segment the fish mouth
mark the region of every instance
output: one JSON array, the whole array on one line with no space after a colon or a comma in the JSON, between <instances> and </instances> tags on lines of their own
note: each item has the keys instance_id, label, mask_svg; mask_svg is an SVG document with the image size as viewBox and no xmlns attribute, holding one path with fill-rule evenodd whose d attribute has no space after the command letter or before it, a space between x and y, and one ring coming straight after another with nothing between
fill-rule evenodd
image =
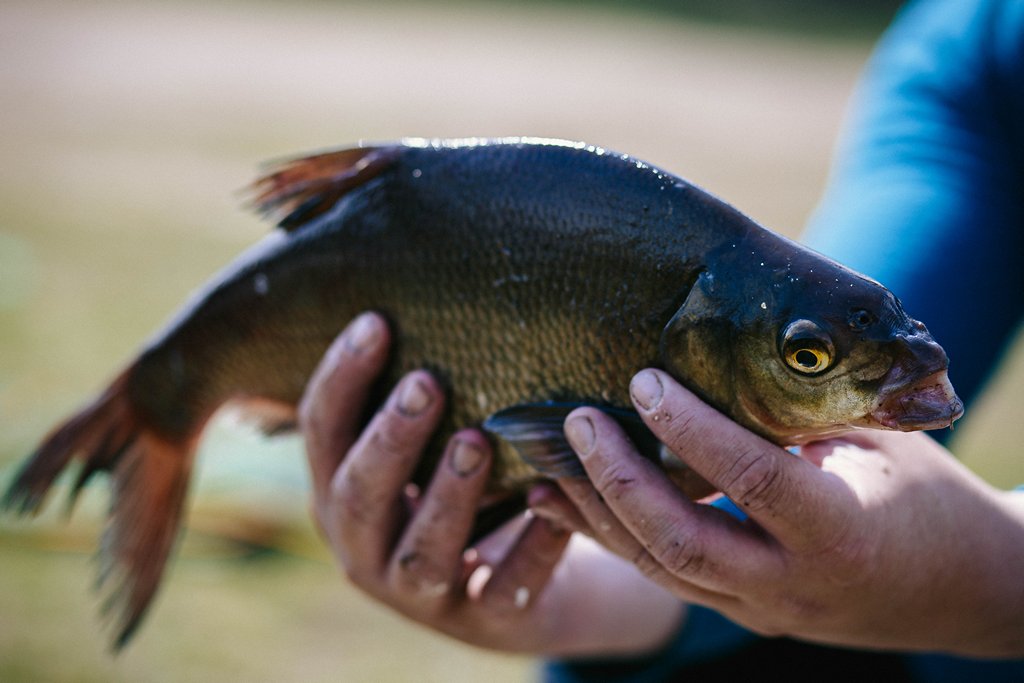
<instances>
[{"instance_id":1,"label":"fish mouth","mask_svg":"<svg viewBox=\"0 0 1024 683\"><path fill-rule=\"evenodd\" d=\"M960 418L964 412L963 402L957 396L949 380L946 370L942 369L929 375L923 379L889 391L874 410L865 417L869 420L886 429L905 431L925 430L951 427L954 421Z\"/></svg>"}]
</instances>

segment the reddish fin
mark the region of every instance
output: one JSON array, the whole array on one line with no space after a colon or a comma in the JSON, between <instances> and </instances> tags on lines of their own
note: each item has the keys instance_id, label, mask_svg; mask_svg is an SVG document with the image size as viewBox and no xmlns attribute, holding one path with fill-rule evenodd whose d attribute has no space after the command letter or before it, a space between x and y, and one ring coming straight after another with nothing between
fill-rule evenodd
<instances>
[{"instance_id":1,"label":"reddish fin","mask_svg":"<svg viewBox=\"0 0 1024 683\"><path fill-rule=\"evenodd\" d=\"M330 209L345 193L367 182L389 167L399 155L401 148L396 146L345 149L286 161L274 170L255 181L252 187L255 196L253 202L259 212L280 216L278 226L289 231L297 229Z\"/></svg>"},{"instance_id":2,"label":"reddish fin","mask_svg":"<svg viewBox=\"0 0 1024 683\"><path fill-rule=\"evenodd\" d=\"M172 442L160 436L140 421L128 396L129 371L123 374L93 403L52 432L23 467L6 493L2 503L3 507L24 515L38 512L51 485L74 456L83 462L71 494L71 502L91 475L98 471L110 471L113 487L110 515L100 551L100 572L98 587L111 588L105 611L114 609L115 650L126 644L143 616L155 593L178 528L192 462L194 438L182 443Z\"/></svg>"},{"instance_id":3,"label":"reddish fin","mask_svg":"<svg viewBox=\"0 0 1024 683\"><path fill-rule=\"evenodd\" d=\"M115 631L114 649L118 650L128 642L148 608L160 582L168 557L177 535L191 471L192 449L166 441L150 432L141 431L124 453L113 472L112 508L100 550L100 573L96 587L103 590L110 577L115 578L103 608L104 613L112 618Z\"/></svg>"}]
</instances>

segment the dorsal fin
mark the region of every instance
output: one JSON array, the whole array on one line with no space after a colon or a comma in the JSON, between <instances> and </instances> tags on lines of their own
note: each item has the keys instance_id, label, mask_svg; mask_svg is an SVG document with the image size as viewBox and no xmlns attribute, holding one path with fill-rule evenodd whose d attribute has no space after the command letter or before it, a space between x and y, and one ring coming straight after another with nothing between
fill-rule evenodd
<instances>
[{"instance_id":1,"label":"dorsal fin","mask_svg":"<svg viewBox=\"0 0 1024 683\"><path fill-rule=\"evenodd\" d=\"M251 188L254 195L253 204L263 214L278 217L278 226L289 231L295 230L330 209L346 192L367 182L389 167L402 151L398 146L352 148L328 152L284 161L254 182Z\"/></svg>"}]
</instances>

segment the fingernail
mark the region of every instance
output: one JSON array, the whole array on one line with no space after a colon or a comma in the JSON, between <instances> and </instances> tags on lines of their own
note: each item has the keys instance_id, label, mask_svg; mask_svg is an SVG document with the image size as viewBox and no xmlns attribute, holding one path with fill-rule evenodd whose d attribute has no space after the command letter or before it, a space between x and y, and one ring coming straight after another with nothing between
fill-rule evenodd
<instances>
[{"instance_id":1,"label":"fingernail","mask_svg":"<svg viewBox=\"0 0 1024 683\"><path fill-rule=\"evenodd\" d=\"M461 477L467 477L474 473L480 466L484 458L484 454L480 448L474 444L458 439L454 443L450 461L451 466L455 473Z\"/></svg>"},{"instance_id":2,"label":"fingernail","mask_svg":"<svg viewBox=\"0 0 1024 683\"><path fill-rule=\"evenodd\" d=\"M372 314L364 313L355 319L350 325L345 337L345 346L352 354L360 354L375 346L379 339L379 325Z\"/></svg>"},{"instance_id":3,"label":"fingernail","mask_svg":"<svg viewBox=\"0 0 1024 683\"><path fill-rule=\"evenodd\" d=\"M424 384L421 380L414 378L406 380L403 384L398 399L397 409L404 415L408 417L414 417L420 414L429 407L432 401L432 397Z\"/></svg>"},{"instance_id":4,"label":"fingernail","mask_svg":"<svg viewBox=\"0 0 1024 683\"><path fill-rule=\"evenodd\" d=\"M663 395L663 387L657 374L649 370L645 370L636 375L633 379L630 386L631 395L636 403L645 410L651 410L657 407L661 400Z\"/></svg>"},{"instance_id":5,"label":"fingernail","mask_svg":"<svg viewBox=\"0 0 1024 683\"><path fill-rule=\"evenodd\" d=\"M590 418L580 416L569 419L564 426L565 433L570 443L576 452L581 455L588 454L593 447L595 439L595 433L593 424Z\"/></svg>"}]
</instances>

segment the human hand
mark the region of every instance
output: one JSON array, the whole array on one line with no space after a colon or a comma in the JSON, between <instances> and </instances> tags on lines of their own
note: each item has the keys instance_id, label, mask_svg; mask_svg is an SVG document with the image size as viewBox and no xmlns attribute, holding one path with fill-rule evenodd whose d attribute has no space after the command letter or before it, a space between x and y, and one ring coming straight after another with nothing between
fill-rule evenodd
<instances>
[{"instance_id":1,"label":"human hand","mask_svg":"<svg viewBox=\"0 0 1024 683\"><path fill-rule=\"evenodd\" d=\"M472 644L503 650L555 655L632 653L655 647L673 632L683 610L676 600L643 578L631 565L575 542L561 564L571 533L544 520L530 517L481 541L471 552L464 552L485 487L492 456L487 440L477 430L462 430L452 438L427 490L411 497L406 490L421 454L443 411L444 395L429 373L414 372L406 376L364 430L358 432L368 392L385 364L389 338L383 319L368 313L352 324L332 346L310 381L299 411L313 482L314 515L338 562L355 585L385 605L426 626ZM531 502L542 504L557 490L542 486L531 492ZM613 597L607 601L595 601L602 593Z\"/></svg>"},{"instance_id":2,"label":"human hand","mask_svg":"<svg viewBox=\"0 0 1024 683\"><path fill-rule=\"evenodd\" d=\"M688 465L731 498L751 518L742 522L714 507L690 502L650 463L638 456L616 423L592 408L577 409L566 421L566 432L591 478L559 481L572 505L552 498L536 512L589 534L677 596L710 607L756 631L842 645L894 649L943 650L966 655L1003 656L1024 653L1024 494L995 491L977 478L926 435L867 431L806 445L799 458L736 425L661 372L649 370L635 376L631 389L634 402L649 428Z\"/></svg>"}]
</instances>

